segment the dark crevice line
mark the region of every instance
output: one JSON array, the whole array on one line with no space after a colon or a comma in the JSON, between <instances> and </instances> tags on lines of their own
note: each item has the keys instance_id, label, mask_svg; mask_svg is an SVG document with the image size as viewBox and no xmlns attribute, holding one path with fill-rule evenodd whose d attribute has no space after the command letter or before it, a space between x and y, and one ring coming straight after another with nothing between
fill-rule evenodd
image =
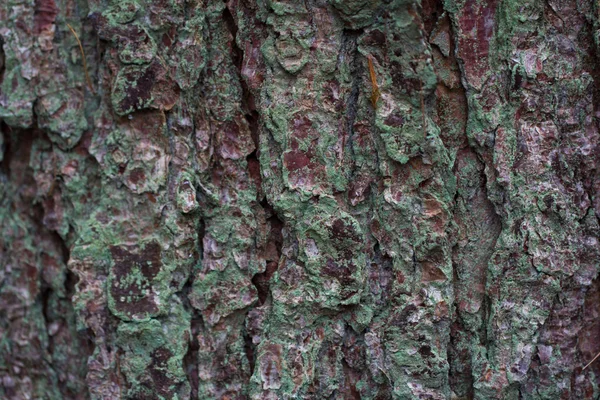
<instances>
[{"instance_id":1,"label":"dark crevice line","mask_svg":"<svg viewBox=\"0 0 600 400\"><path fill-rule=\"evenodd\" d=\"M198 368L199 354L199 345L198 338L203 322L200 313L196 310L192 310L192 317L190 323L190 336L188 345L188 349L182 361L184 370L191 389L191 399L198 399L199 383L199 372Z\"/></svg>"},{"instance_id":2,"label":"dark crevice line","mask_svg":"<svg viewBox=\"0 0 600 400\"><path fill-rule=\"evenodd\" d=\"M173 165L173 160L175 157L175 135L172 128L172 120L173 114L170 112L165 112L165 126L166 134L168 141L168 146L169 162L167 168L167 175L166 188L167 196L172 204L176 204L177 190L177 183L175 179L176 175L176 169Z\"/></svg>"},{"instance_id":3,"label":"dark crevice line","mask_svg":"<svg viewBox=\"0 0 600 400\"><path fill-rule=\"evenodd\" d=\"M363 67L361 60L361 55L358 50L358 38L364 33L364 29L356 30L344 29L342 36L342 42L340 54L338 58L338 67L340 62L344 62L340 59L345 55L352 55L351 67L350 72L352 80L352 85L350 93L346 102L346 125L345 129L342 133L342 142L340 152L340 164L344 163L344 156L345 148L349 146L351 154L350 158L354 159L353 136L354 138L354 125L358 111L358 104L360 92L360 87L362 83ZM350 172L353 176L354 169ZM345 142L348 137L348 143Z\"/></svg>"},{"instance_id":4,"label":"dark crevice line","mask_svg":"<svg viewBox=\"0 0 600 400\"><path fill-rule=\"evenodd\" d=\"M596 38L594 34L596 28L600 28L600 23L597 16L600 9L600 4L594 1L595 15L595 20L592 22L586 20L586 27L589 32L588 37L590 44L589 61L586 69L592 78L593 84L592 98L593 112L592 117L595 123L596 130L600 131L600 118L598 117L600 110L600 70L597 66L600 59L600 38ZM594 183L600 181L600 170L595 169L595 176L588 181L584 179L583 185L593 207L596 219L600 225L600 209L595 209L596 205L593 204ZM596 147L593 153L595 156L595 161L594 165L600 164L600 144L596 142ZM600 206L600 201L596 203Z\"/></svg>"},{"instance_id":5,"label":"dark crevice line","mask_svg":"<svg viewBox=\"0 0 600 400\"><path fill-rule=\"evenodd\" d=\"M262 172L260 164L260 134L262 125L261 116L258 110L255 95L248 85L242 73L242 67L244 60L244 50L237 45L238 26L237 21L227 5L223 11L223 19L232 37L231 47L232 51L232 62L235 67L241 90L240 106L248 125L255 150L246 156L248 176L255 181L257 192L257 202L263 209L266 215L269 234L266 245L274 244L276 251L276 260L265 259L265 268L264 272L256 274L250 280L255 287L258 295L258 302L246 309L244 320L247 321L249 312L253 309L264 305L268 300L270 293L270 279L277 270L282 260L282 253L283 239L282 232L284 223L264 194L262 187ZM242 330L245 354L250 366L250 377L255 373L256 353L256 346L244 323Z\"/></svg>"},{"instance_id":6,"label":"dark crevice line","mask_svg":"<svg viewBox=\"0 0 600 400\"><path fill-rule=\"evenodd\" d=\"M12 152L11 151L12 132L12 128L0 119L0 134L3 138L3 143L0 143L0 154L2 154L2 158L0 161L0 172L3 176L0 179L5 179L6 181L10 181L10 165ZM0 182L0 184L5 185L5 182Z\"/></svg>"},{"instance_id":7,"label":"dark crevice line","mask_svg":"<svg viewBox=\"0 0 600 400\"><path fill-rule=\"evenodd\" d=\"M9 164L9 160L6 155L10 152L9 143L9 139L10 127L0 118L0 173L8 177L9 170L8 166ZM0 84L4 83L3 82L5 70L5 55L3 49L4 40L0 35ZM4 185L5 183L1 181L5 178L0 175L0 185ZM1 93L1 87L0 89L0 95Z\"/></svg>"},{"instance_id":8,"label":"dark crevice line","mask_svg":"<svg viewBox=\"0 0 600 400\"><path fill-rule=\"evenodd\" d=\"M199 311L194 308L190 303L189 296L193 289L196 265L202 262L204 252L203 241L205 234L205 224L203 219L199 220L197 228L197 251L198 257L190 267L189 276L182 289L180 297L185 307L189 312L191 316L190 325L190 335L188 343L188 349L182 361L182 365L191 388L191 399L198 399L199 383L199 372L198 368L199 360L199 347L198 336L203 324L202 317Z\"/></svg>"},{"instance_id":9,"label":"dark crevice line","mask_svg":"<svg viewBox=\"0 0 600 400\"><path fill-rule=\"evenodd\" d=\"M185 373L191 389L192 397L197 399L199 378L198 371L198 352L199 348L198 337L199 328L201 321L201 314L189 304L188 296L186 295L181 296L183 304L189 311L191 316L190 323L190 336L188 340L188 349L182 360L182 367ZM190 288L189 280L184 287L184 293L189 292Z\"/></svg>"},{"instance_id":10,"label":"dark crevice line","mask_svg":"<svg viewBox=\"0 0 600 400\"><path fill-rule=\"evenodd\" d=\"M60 357L63 350L56 346L61 346L65 343L56 343L55 335L52 331L53 327L58 323L59 330L67 329L74 333L70 328L76 325L74 308L72 303L77 277L67 267L70 256L70 251L65 240L55 231L45 226L45 211L38 197L23 195L28 192L34 193L38 192L32 169L28 163L24 171L20 171L13 176L20 181L12 183L19 185L19 189L1 199L5 208L12 204L14 211L29 221L28 225L33 229L29 234L35 233L34 237L41 242L47 243L51 247L41 246L37 247L38 254L37 263L39 269L37 278L39 286L35 307L39 307L44 326L44 332L39 335L45 334L47 339L47 345L43 350L48 352L49 357L44 357L45 368L49 370L59 386L55 387L63 395L72 394L71 389L65 386L64 377L68 371L61 371ZM20 132L19 136L6 135L15 143L9 142L2 167L4 174L1 178L7 180L1 184L6 185L11 179L11 162L13 158L18 161L19 157L30 157L29 148L36 142L44 139L43 132L35 129L28 129ZM85 359L91 355L93 349L88 338L76 333L72 338L74 349L72 362L79 363L85 369ZM55 255L59 264L60 272L64 272L62 283L64 290L54 288L46 281L44 269L53 267L44 262L43 254L53 257ZM6 124L2 123L2 131L13 133ZM58 306L59 310L54 310L53 306ZM40 346L44 342L40 340ZM55 360L59 360L58 366ZM67 308L65 313L63 307Z\"/></svg>"},{"instance_id":11,"label":"dark crevice line","mask_svg":"<svg viewBox=\"0 0 600 400\"><path fill-rule=\"evenodd\" d=\"M265 271L253 276L252 281L258 292L259 299L258 306L262 306L266 302L270 292L270 280L277 270L282 259L283 233L284 223L278 216L275 211L265 199L260 204L267 213L268 217L266 222L269 226L269 234L267 246L271 243L275 244L276 254L276 259L267 259L266 262Z\"/></svg>"},{"instance_id":12,"label":"dark crevice line","mask_svg":"<svg viewBox=\"0 0 600 400\"><path fill-rule=\"evenodd\" d=\"M251 336L246 328L245 323L242 329L242 334L244 342L244 348L245 354L250 366L250 376L254 374L256 362L256 346L253 342ZM247 320L247 312L246 314L245 320Z\"/></svg>"},{"instance_id":13,"label":"dark crevice line","mask_svg":"<svg viewBox=\"0 0 600 400\"><path fill-rule=\"evenodd\" d=\"M471 106L468 100L468 87L466 79L464 62L455 56L458 50L458 35L456 24L456 17L450 10L446 9L449 26L451 57L454 58L460 75L460 89L466 106L464 111L466 124L464 133L465 139L463 144L458 147L467 149L474 154L477 161L483 167L481 171L480 189L483 193L483 197L490 203L496 219L500 226L497 233L493 239L493 243L485 260L485 266L493 254L497 245L497 241L502 231L502 218L498 213L497 206L490 198L488 191L488 177L485 172L486 162L481 149L470 140L467 132ZM482 323L480 327L475 327L474 332L466 329L467 325L460 315L455 297L455 319L453 323L458 324L458 329L468 335L474 333L478 334L479 344L489 350L490 346L489 320L491 316L492 301L487 291L487 267L482 281L484 292L480 312ZM456 384L463 384L466 389L465 395L470 399L474 398L476 378L472 371L472 364L466 367L471 371L465 381L454 382L450 378L450 386L453 390ZM461 349L454 334L450 336L449 354L453 353L460 357ZM453 269L454 291L456 297L458 284L458 272L454 254L457 249L453 248L452 265ZM459 195L457 191L454 201L453 214L455 214ZM458 154L453 169L455 176L458 168ZM449 374L452 370L452 357L448 356L451 367Z\"/></svg>"},{"instance_id":14,"label":"dark crevice line","mask_svg":"<svg viewBox=\"0 0 600 400\"><path fill-rule=\"evenodd\" d=\"M249 175L255 179L255 183L260 195L261 189L261 179L262 175L260 170L259 153L259 142L260 116L257 110L254 95L243 78L242 73L242 65L244 57L244 53L242 49L238 47L237 42L238 27L236 21L228 7L226 6L223 11L223 19L227 28L232 36L232 62L235 66L240 86L242 90L241 107L249 127L255 150L246 157ZM252 277L252 282L256 288L259 296L259 300L258 305L262 305L266 299L268 292L268 281L272 273L271 261L266 260L265 272L257 274ZM274 216L274 212L267 201L259 199L262 207L269 215L269 210Z\"/></svg>"},{"instance_id":15,"label":"dark crevice line","mask_svg":"<svg viewBox=\"0 0 600 400\"><path fill-rule=\"evenodd\" d=\"M241 71L241 68L243 60L243 52L237 45L236 41L238 29L236 22L231 12L227 6L224 7L222 17L227 29L230 33L232 37L231 50L232 62L238 72ZM240 83L244 80L240 79ZM241 72L239 75L241 76Z\"/></svg>"},{"instance_id":16,"label":"dark crevice line","mask_svg":"<svg viewBox=\"0 0 600 400\"><path fill-rule=\"evenodd\" d=\"M4 40L0 35L0 84L3 82L5 70L5 53L3 49L4 41Z\"/></svg>"},{"instance_id":17,"label":"dark crevice line","mask_svg":"<svg viewBox=\"0 0 600 400\"><path fill-rule=\"evenodd\" d=\"M76 286L79 280L78 276L68 268L68 263L70 259L70 250L65 239L57 231L49 231L49 232L63 263L65 273L63 283L65 298L57 300L61 303L67 305L70 309L69 313L61 316L52 318L50 308L51 300L54 290L48 286L42 278L42 290L41 297L42 301L43 313L48 333L49 352L52 356L51 359L54 359L54 353L55 341L54 336L50 332L50 327L52 323L64 318L65 326L76 326L76 313L73 304L73 297L76 292ZM94 345L90 335L85 335L79 332L72 339L78 343L76 344L80 357L86 360L93 355ZM43 216L46 213L40 205L40 212ZM46 230L47 228L40 226L40 230ZM65 385L62 390L70 390ZM86 398L89 398L89 392L86 392ZM87 366L85 361L80 365ZM43 217L37 221L44 221ZM66 382L60 382L64 385ZM55 370L54 366L50 367ZM57 297L62 297L58 294Z\"/></svg>"}]
</instances>

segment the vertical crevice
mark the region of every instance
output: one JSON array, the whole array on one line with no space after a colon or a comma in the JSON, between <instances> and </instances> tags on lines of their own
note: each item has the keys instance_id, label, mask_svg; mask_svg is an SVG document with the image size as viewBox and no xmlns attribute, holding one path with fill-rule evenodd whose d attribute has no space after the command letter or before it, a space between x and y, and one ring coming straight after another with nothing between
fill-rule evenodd
<instances>
[{"instance_id":1,"label":"vertical crevice","mask_svg":"<svg viewBox=\"0 0 600 400\"><path fill-rule=\"evenodd\" d=\"M350 71L352 82L351 90L346 103L346 123L345 129L342 133L342 140L339 159L340 164L344 162L344 154L347 146L350 148L351 158L353 158L353 146L352 142L354 135L354 126L358 110L359 97L360 93L360 88L364 71L361 55L358 50L358 39L364 33L364 29L354 30L344 29L342 36L342 41L341 48L337 62L338 66L337 70L339 70L339 64L345 62L344 57L352 57Z\"/></svg>"},{"instance_id":2,"label":"vertical crevice","mask_svg":"<svg viewBox=\"0 0 600 400\"><path fill-rule=\"evenodd\" d=\"M193 309L191 310L192 316L190 323L190 339L188 345L188 350L183 359L183 368L186 374L191 390L191 399L198 399L199 381L198 359L199 347L198 337L203 323L202 318L199 312Z\"/></svg>"},{"instance_id":3,"label":"vertical crevice","mask_svg":"<svg viewBox=\"0 0 600 400\"><path fill-rule=\"evenodd\" d=\"M188 349L182 361L184 370L191 389L191 399L197 399L199 388L199 347L198 337L203 325L202 315L190 304L189 296L193 289L193 285L195 276L196 266L202 263L204 252L203 240L205 235L205 225L204 220L200 219L197 228L197 250L198 258L195 262L195 264L191 266L189 276L182 289L180 297L185 307L191 315L190 326L190 337L188 343Z\"/></svg>"},{"instance_id":4,"label":"vertical crevice","mask_svg":"<svg viewBox=\"0 0 600 400\"><path fill-rule=\"evenodd\" d=\"M593 113L591 117L595 128L596 132L600 132L600 68L597 67L600 60L600 39L597 34L600 24L598 20L598 12L600 12L598 2L594 2L594 22L586 21L587 34L589 45L589 52L586 61L586 69L592 78L593 83L592 100ZM590 200L593 204L597 221L600 223L600 200L599 196L594 196L594 194L600 186L600 171L597 167L600 163L600 143L595 143L595 147L591 152L595 159L593 163L588 163L581 165L585 170L588 165L594 165L588 173L584 173L582 181L584 187Z\"/></svg>"},{"instance_id":5,"label":"vertical crevice","mask_svg":"<svg viewBox=\"0 0 600 400\"><path fill-rule=\"evenodd\" d=\"M7 334L7 352L3 358L16 360L23 368L21 373L15 372L11 378L19 390L26 390L25 377L36 377L47 382L48 395L70 398L87 396L87 391L84 383L88 356L92 354L93 347L89 338L76 332L75 308L72 303L77 277L67 268L70 252L65 239L47 223L46 213L39 196L40 191L31 158L40 144L46 142L43 132L36 129L20 130L13 135L7 124L2 123L0 128L7 138L5 158L2 163L0 177L1 182L0 205L4 212L0 226L5 228L0 246L4 248L3 261L16 263L3 272L8 272L6 279L3 283L27 291L27 296L35 297L35 303L21 303L22 315L13 314L14 304L5 294L0 314L13 315L1 323L11 325L11 332ZM24 346L10 343L11 339L20 335L24 338L32 338L30 329L40 329L35 339ZM10 229L13 224L18 224L19 230Z\"/></svg>"},{"instance_id":6,"label":"vertical crevice","mask_svg":"<svg viewBox=\"0 0 600 400\"><path fill-rule=\"evenodd\" d=\"M452 73L439 81L437 93L438 99L437 114L442 132L441 138L447 148L456 151L452 173L457 179L452 212L456 227L452 249L452 261L454 297L454 318L451 324L448 354L450 387L457 396L472 400L475 395L475 382L472 362L473 351L471 339L475 335L478 345L488 349L488 320L490 316L491 302L487 293L488 263L495 250L497 241L502 229L502 220L488 194L485 155L479 152L486 151L475 147L469 142L468 125L470 114L464 64L457 56L457 33L452 13L444 14L442 2L428 1L430 7L436 9L443 18L425 23L430 29L429 39L434 57ZM470 317L470 307L480 316L481 326L473 326L475 318ZM477 247L472 245L472 241L478 241Z\"/></svg>"},{"instance_id":7,"label":"vertical crevice","mask_svg":"<svg viewBox=\"0 0 600 400\"><path fill-rule=\"evenodd\" d=\"M253 276L252 281L258 292L259 301L257 305L262 306L266 301L270 292L270 280L278 268L282 256L283 236L283 231L284 223L279 218L273 209L265 199L260 203L267 214L267 222L269 230L269 235L266 243L265 256L266 267L264 272Z\"/></svg>"},{"instance_id":8,"label":"vertical crevice","mask_svg":"<svg viewBox=\"0 0 600 400\"><path fill-rule=\"evenodd\" d=\"M583 311L583 318L582 328L577 343L581 357L581 368L586 365L600 353L600 325L600 277L595 278L585 296ZM587 369L589 370L588 375L589 379L592 379L592 374L596 385L600 385L600 359L596 359Z\"/></svg>"},{"instance_id":9,"label":"vertical crevice","mask_svg":"<svg viewBox=\"0 0 600 400\"><path fill-rule=\"evenodd\" d=\"M248 125L255 150L246 157L248 172L256 186L258 194L258 199L262 199L264 195L262 189L259 159L260 155L259 142L260 116L257 110L254 95L242 75L242 65L244 58L244 52L237 44L238 27L235 19L227 5L223 11L223 19L228 30L232 36L231 47L231 52L232 64L235 66L237 78L242 92L240 102L240 106Z\"/></svg>"},{"instance_id":10,"label":"vertical crevice","mask_svg":"<svg viewBox=\"0 0 600 400\"><path fill-rule=\"evenodd\" d=\"M8 139L9 127L4 121L0 119L0 174L7 175L8 173L8 165L6 160L6 155L9 149L7 143ZM0 86L3 82L5 69L5 56L3 48L4 41L0 35ZM3 181L4 178L0 175L0 186L5 184ZM0 87L0 97L2 94L1 85Z\"/></svg>"},{"instance_id":11,"label":"vertical crevice","mask_svg":"<svg viewBox=\"0 0 600 400\"><path fill-rule=\"evenodd\" d=\"M245 325L242 332L244 343L244 349L246 357L249 363L250 369L250 376L254 375L256 360L256 345L253 343L252 338L247 329ZM247 313L245 319L247 321Z\"/></svg>"},{"instance_id":12,"label":"vertical crevice","mask_svg":"<svg viewBox=\"0 0 600 400\"><path fill-rule=\"evenodd\" d=\"M11 139L12 128L5 123L4 121L0 120L0 174L2 174L2 178L0 176L0 183L4 185L7 183L1 181L2 180L10 181L10 176L11 146Z\"/></svg>"},{"instance_id":13,"label":"vertical crevice","mask_svg":"<svg viewBox=\"0 0 600 400\"><path fill-rule=\"evenodd\" d=\"M352 55L351 73L352 79L352 88L346 104L347 108L347 131L350 137L352 136L358 108L358 100L360 92L360 87L362 79L363 69L363 65L360 59L361 57L358 48L357 40L363 34L363 30L344 30L342 45L342 51Z\"/></svg>"},{"instance_id":14,"label":"vertical crevice","mask_svg":"<svg viewBox=\"0 0 600 400\"><path fill-rule=\"evenodd\" d=\"M232 64L234 65L240 86L242 90L241 107L252 130L252 122L257 123L258 119L258 113L256 113L256 109L254 101L254 97L247 84L242 77L242 65L244 58L244 53L242 49L237 46L237 39L238 27L236 21L228 7L226 6L223 11L222 17L227 29L232 36L231 47L231 54Z\"/></svg>"},{"instance_id":15,"label":"vertical crevice","mask_svg":"<svg viewBox=\"0 0 600 400\"><path fill-rule=\"evenodd\" d=\"M283 232L284 223L279 217L267 199L262 187L262 175L260 167L260 135L262 120L258 111L254 92L249 87L242 73L242 67L245 55L243 50L237 45L238 26L235 18L228 7L224 8L223 19L233 39L231 45L232 62L235 67L242 93L240 106L248 125L255 150L246 156L248 174L254 183L257 191L257 201L264 211L269 232L263 253L263 257L266 265L264 272L256 274L251 279L252 283L256 288L258 295L258 303L246 310L245 321L248 321L248 314L257 307L261 307L267 302L270 292L270 282L271 278L278 268L282 256ZM244 350L251 369L251 376L254 372L256 355L255 354L256 347L248 330L245 323L242 332L244 343Z\"/></svg>"},{"instance_id":16,"label":"vertical crevice","mask_svg":"<svg viewBox=\"0 0 600 400\"><path fill-rule=\"evenodd\" d=\"M5 70L5 53L3 49L4 41L4 40L0 35L0 84L3 82Z\"/></svg>"},{"instance_id":17,"label":"vertical crevice","mask_svg":"<svg viewBox=\"0 0 600 400\"><path fill-rule=\"evenodd\" d=\"M182 361L183 367L188 381L190 385L192 399L198 398L199 377L198 364L198 356L199 346L198 337L202 324L202 318L199 312L192 307L189 301L189 294L192 288L193 277L191 275L190 277L183 287L181 298L186 308L189 312L191 317L190 322L190 336L188 342L188 349Z\"/></svg>"}]
</instances>

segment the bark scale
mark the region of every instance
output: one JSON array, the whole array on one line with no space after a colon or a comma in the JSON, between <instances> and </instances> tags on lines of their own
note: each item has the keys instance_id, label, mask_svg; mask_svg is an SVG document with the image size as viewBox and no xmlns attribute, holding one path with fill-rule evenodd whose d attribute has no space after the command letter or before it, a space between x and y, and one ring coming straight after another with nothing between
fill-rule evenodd
<instances>
[{"instance_id":1,"label":"bark scale","mask_svg":"<svg viewBox=\"0 0 600 400\"><path fill-rule=\"evenodd\" d=\"M203 0L6 0L0 8L0 397L8 399L280 399L597 399L600 395L600 362L581 370L600 350L599 216L600 202L598 3L584 0L421 0ZM94 89L87 88L86 72Z\"/></svg>"}]
</instances>

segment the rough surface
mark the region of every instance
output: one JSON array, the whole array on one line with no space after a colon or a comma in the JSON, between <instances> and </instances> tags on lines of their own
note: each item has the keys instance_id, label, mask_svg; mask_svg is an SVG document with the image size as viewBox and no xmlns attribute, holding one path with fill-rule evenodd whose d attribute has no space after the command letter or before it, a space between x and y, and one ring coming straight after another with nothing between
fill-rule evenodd
<instances>
[{"instance_id":1,"label":"rough surface","mask_svg":"<svg viewBox=\"0 0 600 400\"><path fill-rule=\"evenodd\" d=\"M590 0L305 0L4 0L0 8L0 399L29 399L596 399L600 398L600 362L581 370L600 350L600 157L598 121L600 114L600 5Z\"/></svg>"}]
</instances>

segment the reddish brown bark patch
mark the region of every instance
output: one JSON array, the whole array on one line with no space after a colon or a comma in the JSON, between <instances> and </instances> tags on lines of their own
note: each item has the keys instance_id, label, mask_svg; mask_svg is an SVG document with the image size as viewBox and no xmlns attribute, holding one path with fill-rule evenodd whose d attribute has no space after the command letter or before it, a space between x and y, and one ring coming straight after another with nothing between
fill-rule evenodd
<instances>
[{"instance_id":1,"label":"reddish brown bark patch","mask_svg":"<svg viewBox=\"0 0 600 400\"><path fill-rule=\"evenodd\" d=\"M494 35L495 19L497 4L496 0L480 3L475 0L467 0L459 16L458 21L459 34L458 37L458 52L463 61L467 79L475 88L480 89L484 79L484 76L488 70L488 59L490 42Z\"/></svg>"},{"instance_id":2,"label":"reddish brown bark patch","mask_svg":"<svg viewBox=\"0 0 600 400\"><path fill-rule=\"evenodd\" d=\"M58 13L58 9L54 0L36 0L35 4L34 19L34 34L39 35L43 31L48 29L54 24L56 17Z\"/></svg>"},{"instance_id":3,"label":"reddish brown bark patch","mask_svg":"<svg viewBox=\"0 0 600 400\"><path fill-rule=\"evenodd\" d=\"M153 299L152 286L152 282L159 272L162 266L160 245L154 241L145 246L144 250L130 249L120 246L114 246L110 249L114 264L113 270L114 278L111 283L110 293L115 302L115 308L120 312L131 317L138 315L153 314L158 311L158 306ZM135 273L138 268L143 278L141 279L136 275L132 277L130 274Z\"/></svg>"}]
</instances>

